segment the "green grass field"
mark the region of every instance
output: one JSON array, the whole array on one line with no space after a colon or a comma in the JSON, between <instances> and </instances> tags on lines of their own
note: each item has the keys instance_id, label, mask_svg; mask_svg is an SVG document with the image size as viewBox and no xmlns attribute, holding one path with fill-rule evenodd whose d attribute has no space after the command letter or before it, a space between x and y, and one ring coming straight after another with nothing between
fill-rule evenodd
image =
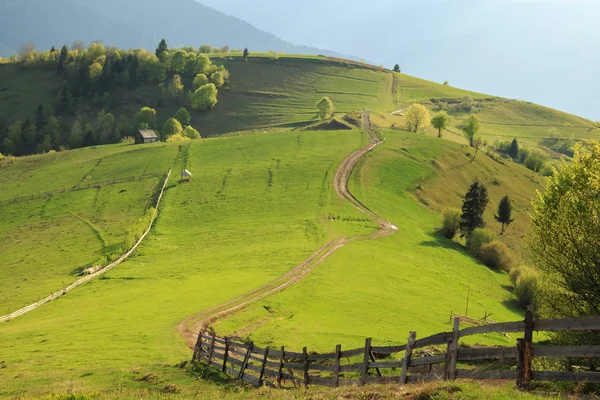
<instances>
[{"instance_id":1,"label":"green grass field","mask_svg":"<svg viewBox=\"0 0 600 400\"><path fill-rule=\"evenodd\" d=\"M377 125L390 127L403 121L389 114L414 102L469 96L480 99L489 97L399 74L313 57L264 56L245 63L238 57L216 57L213 62L225 64L233 76L228 89L221 89L218 105L209 113L193 115L193 123L205 137L237 132L258 134L226 135L183 144L111 145L0 161L0 201L83 185L87 188L0 207L0 314L37 300L74 280L74 272L119 248L128 227L143 214L160 179L156 177L95 187L98 182L125 177L174 171L151 233L130 259L102 277L33 312L0 325L0 397L14 398L72 392L98 393L99 398L223 398L253 396L277 398L278 392L247 391L222 377L207 378L207 372L175 367L192 356L176 326L188 317L256 289L287 272L332 238L371 234L378 227L347 202L339 199L333 188L333 178L340 163L352 151L370 142L362 131L291 131L315 121L314 103L325 94L333 99L339 116L365 108L380 112L372 118ZM531 196L543 185L543 177L507 160L494 161L482 151L471 164L471 151L457 134L464 114L456 114L447 140L402 132L398 128L385 130L386 144L369 153L352 175L350 189L362 203L400 228L395 235L375 240L357 240L338 251L294 286L251 305L214 325L220 335L234 332L262 344L331 351L338 342L346 348L363 346L365 336L379 344L404 342L412 329L421 337L449 329L450 312L464 313L470 284L469 316L480 317L487 313L498 322L521 319L506 274L492 271L473 259L459 244L446 241L437 232L442 207L458 206L472 179L478 176L489 185L491 204L486 217L493 230L492 210L505 193L515 200L515 223L502 238L520 258L527 258L523 245ZM565 136L574 129L577 138L589 137L588 121L529 103L490 101L479 114L486 139L518 137L535 145L553 125ZM12 96L2 104L13 117L32 116L39 101L53 104L51 73L0 65L0 96ZM146 84L130 98L154 99L159 88ZM476 343L513 345L500 335L476 336ZM134 114L141 105L133 101L121 104L114 113ZM192 183L176 182L183 167L193 172ZM159 119L169 118L177 106L158 107ZM43 82L34 97L24 86L38 79ZM512 398L510 390L491 393L498 398ZM179 389L179 395L164 392L170 383ZM465 386L465 392L483 394L486 390ZM316 390L313 398L326 398L329 394ZM17 74L22 84L10 84Z\"/></svg>"}]
</instances>

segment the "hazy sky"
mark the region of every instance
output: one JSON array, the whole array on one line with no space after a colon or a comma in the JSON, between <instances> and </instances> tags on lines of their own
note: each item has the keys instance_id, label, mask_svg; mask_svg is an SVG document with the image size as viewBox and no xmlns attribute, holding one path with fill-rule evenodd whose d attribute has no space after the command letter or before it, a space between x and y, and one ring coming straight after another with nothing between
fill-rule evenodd
<instances>
[{"instance_id":1,"label":"hazy sky","mask_svg":"<svg viewBox=\"0 0 600 400\"><path fill-rule=\"evenodd\" d=\"M596 94L600 92L600 0L412 0L295 0L200 0L200 2L245 20L290 42L333 50L390 67L399 62L404 72L436 81L449 80L453 85L487 93L533 101L600 121L600 106L596 106Z\"/></svg>"}]
</instances>

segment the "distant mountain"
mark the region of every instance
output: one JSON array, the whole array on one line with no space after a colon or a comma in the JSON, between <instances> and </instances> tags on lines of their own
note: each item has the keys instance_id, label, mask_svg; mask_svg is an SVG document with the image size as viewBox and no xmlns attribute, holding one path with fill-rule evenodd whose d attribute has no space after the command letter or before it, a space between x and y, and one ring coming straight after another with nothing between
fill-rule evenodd
<instances>
[{"instance_id":1,"label":"distant mountain","mask_svg":"<svg viewBox=\"0 0 600 400\"><path fill-rule=\"evenodd\" d=\"M320 0L305 0L293 2L274 0L198 0L203 3L236 16L241 16L251 23L294 43L307 44L357 56L388 67L398 63L404 72L440 82L447 80L453 85L471 90L531 101L599 120L600 112L596 99L600 89L598 74L600 67L600 29L597 21L600 16L600 2L596 0L441 0L331 0L325 3ZM294 19L277 18L278 15L294 15Z\"/></svg>"},{"instance_id":2,"label":"distant mountain","mask_svg":"<svg viewBox=\"0 0 600 400\"><path fill-rule=\"evenodd\" d=\"M324 54L338 56L340 54L305 46L299 46L286 42L271 34L260 30L238 18L227 15L191 0L0 0L0 55L7 57L16 52L27 42L33 42L38 50L71 43L76 40L81 40L88 44L98 39L108 45L126 48L134 48L141 47L153 50L161 39L165 38L171 47L209 45L217 47L228 45L232 48L242 48L247 47L252 51L272 51L291 53Z\"/></svg>"}]
</instances>

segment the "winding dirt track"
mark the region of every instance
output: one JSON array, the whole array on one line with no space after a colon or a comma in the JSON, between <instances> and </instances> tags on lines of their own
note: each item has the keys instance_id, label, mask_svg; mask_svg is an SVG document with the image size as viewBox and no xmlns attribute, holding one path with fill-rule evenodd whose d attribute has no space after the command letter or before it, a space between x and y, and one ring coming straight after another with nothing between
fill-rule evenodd
<instances>
[{"instance_id":1,"label":"winding dirt track","mask_svg":"<svg viewBox=\"0 0 600 400\"><path fill-rule=\"evenodd\" d=\"M393 234L398 228L374 213L358 201L348 190L348 182L354 169L362 157L374 148L384 143L372 130L369 111L363 111L363 128L370 138L370 144L354 152L344 159L337 171L334 180L334 188L339 196L349 201L359 210L377 222L380 228L377 232L367 236L343 237L332 240L319 249L306 260L282 276L267 284L251 292L232 300L207 310L201 312L185 320L178 325L178 331L185 339L188 346L193 350L199 332L208 328L211 323L269 295L279 292L296 283L333 253L350 242L360 239L374 239Z\"/></svg>"}]
</instances>

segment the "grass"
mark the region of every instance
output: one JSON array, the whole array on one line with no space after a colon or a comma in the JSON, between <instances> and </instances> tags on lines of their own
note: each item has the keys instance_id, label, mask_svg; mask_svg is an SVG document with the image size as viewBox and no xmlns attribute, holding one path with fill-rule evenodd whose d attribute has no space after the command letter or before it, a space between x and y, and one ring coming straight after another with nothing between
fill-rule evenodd
<instances>
[{"instance_id":1,"label":"grass","mask_svg":"<svg viewBox=\"0 0 600 400\"><path fill-rule=\"evenodd\" d=\"M405 343L409 331L416 331L419 337L450 330L449 314L453 312L464 314L468 289L471 284L469 315L478 319L489 313L497 321L519 320L523 317L515 304L506 273L493 271L476 261L457 244L445 239L436 231L440 223L439 209L444 205L455 205L458 197L442 195L450 187L458 192L465 192L472 176L489 176L490 161L484 160L470 164L461 146L427 136L396 132L386 132L387 143L368 157L361 169L357 170L351 181L351 189L361 202L399 227L398 233L389 237L355 242L340 250L294 287L247 307L243 311L216 324L215 329L221 334L234 334L249 338L261 345L285 346L291 349L300 349L306 345L312 350L329 351L339 342L346 348L362 347L365 337L372 337L377 344ZM533 186L526 183L529 171L519 166L509 166L499 174L510 171L518 175L518 183L502 188L515 196L533 196ZM453 174L463 177L452 184L442 175L444 168L438 161L453 160L456 170ZM487 344L507 343L501 334L475 337L472 342ZM434 210L424 205L425 199L435 203ZM492 190L492 200L500 196L500 190ZM514 215L522 219L524 213ZM414 191L420 185L423 189Z\"/></svg>"},{"instance_id":2,"label":"grass","mask_svg":"<svg viewBox=\"0 0 600 400\"><path fill-rule=\"evenodd\" d=\"M375 228L352 207L337 200L330 182L338 164L353 149L365 144L367 139L358 131L339 132L311 132L272 134L204 140L189 144L187 164L194 175L191 183L171 183L166 191L158 220L151 234L131 260L61 299L0 327L3 340L0 346L5 368L0 368L1 395L12 396L23 388L26 395L40 395L55 390L63 391L71 384L92 390L113 390L116 383L122 381L125 387L140 387L139 376L131 371L164 375L165 365L174 365L190 358L190 354L175 328L179 322L197 312L233 298L273 279L298 264L331 237L371 231ZM346 219L326 222L332 212ZM176 168L187 160L182 157L174 162ZM121 146L108 146L116 151L120 152ZM90 352L90 342L96 350Z\"/></svg>"}]
</instances>

